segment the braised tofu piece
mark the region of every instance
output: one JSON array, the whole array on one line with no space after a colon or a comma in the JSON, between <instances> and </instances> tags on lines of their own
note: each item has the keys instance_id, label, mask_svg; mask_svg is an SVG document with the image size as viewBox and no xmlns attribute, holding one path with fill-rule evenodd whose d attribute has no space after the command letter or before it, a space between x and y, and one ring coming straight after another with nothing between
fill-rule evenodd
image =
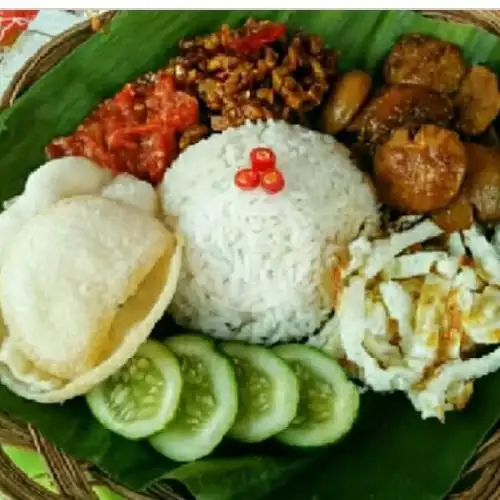
<instances>
[{"instance_id":1,"label":"braised tofu piece","mask_svg":"<svg viewBox=\"0 0 500 500\"><path fill-rule=\"evenodd\" d=\"M401 127L413 130L424 124L433 124L445 128L449 126L453 117L453 103L448 96L423 87L411 85L393 85L382 89L377 96L372 99L347 129L358 133L361 142L373 144L380 144L389 138L392 132Z\"/></svg>"},{"instance_id":2,"label":"braised tofu piece","mask_svg":"<svg viewBox=\"0 0 500 500\"><path fill-rule=\"evenodd\" d=\"M467 143L465 145L468 161L468 171L465 182L465 188L470 202L475 209L476 217L480 222L500 222L500 149L496 148L490 148L479 144Z\"/></svg>"},{"instance_id":3,"label":"braised tofu piece","mask_svg":"<svg viewBox=\"0 0 500 500\"><path fill-rule=\"evenodd\" d=\"M498 77L490 70L483 66L473 66L464 79L455 98L455 104L458 110L458 128L464 133L468 135L477 135L485 132L496 117L498 113L500 105L500 97L498 85Z\"/></svg>"},{"instance_id":4,"label":"braised tofu piece","mask_svg":"<svg viewBox=\"0 0 500 500\"><path fill-rule=\"evenodd\" d=\"M418 34L402 36L394 46L386 59L384 69L384 76L387 83L392 84L408 84L422 86L439 92L450 93L456 92L467 69L463 56L459 47L455 45L429 36Z\"/></svg>"},{"instance_id":5,"label":"braised tofu piece","mask_svg":"<svg viewBox=\"0 0 500 500\"><path fill-rule=\"evenodd\" d=\"M447 206L458 194L466 172L467 158L464 146L455 132L432 125L424 125L413 138L407 129L398 129L388 141L377 149L374 160L375 183L381 200L391 207L404 213L417 214L428 213Z\"/></svg>"},{"instance_id":6,"label":"braised tofu piece","mask_svg":"<svg viewBox=\"0 0 500 500\"><path fill-rule=\"evenodd\" d=\"M467 195L462 189L457 197L452 200L449 205L437 211L432 214L432 219L438 226L449 234L459 231L469 229L474 222L474 212L473 207Z\"/></svg>"}]
</instances>

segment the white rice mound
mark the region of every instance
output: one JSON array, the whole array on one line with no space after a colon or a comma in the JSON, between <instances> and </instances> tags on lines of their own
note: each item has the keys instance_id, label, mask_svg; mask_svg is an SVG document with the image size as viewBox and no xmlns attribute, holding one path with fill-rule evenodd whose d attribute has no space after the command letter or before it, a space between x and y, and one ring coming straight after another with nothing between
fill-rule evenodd
<instances>
[{"instance_id":1,"label":"white rice mound","mask_svg":"<svg viewBox=\"0 0 500 500\"><path fill-rule=\"evenodd\" d=\"M185 238L182 270L170 312L179 325L225 339L235 339L264 344L303 338L316 331L331 312L331 299L325 287L325 273L332 264L335 253L360 234L373 234L378 227L379 220L377 203L373 189L351 160L347 149L332 137L279 121L246 124L209 137L183 152L167 172L161 187L163 207L167 217L177 216L178 230ZM238 169L249 167L249 156L251 149L259 146L271 147L277 156L277 166L283 172L286 184L284 190L274 195L267 194L260 188L250 191L243 191L234 185L234 175Z\"/></svg>"}]
</instances>

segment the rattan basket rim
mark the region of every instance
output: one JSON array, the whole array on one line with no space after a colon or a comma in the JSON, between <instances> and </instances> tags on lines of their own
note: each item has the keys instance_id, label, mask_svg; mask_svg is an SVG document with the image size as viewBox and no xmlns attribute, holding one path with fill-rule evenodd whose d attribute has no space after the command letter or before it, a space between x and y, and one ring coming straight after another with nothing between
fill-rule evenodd
<instances>
[{"instance_id":1,"label":"rattan basket rim","mask_svg":"<svg viewBox=\"0 0 500 500\"><path fill-rule=\"evenodd\" d=\"M21 422L13 420L0 412L0 445L13 445L38 451L45 460L59 494L49 492L29 479L24 473L17 469L0 447L0 493L12 500L90 500L97 499L92 487L97 484L105 485L127 500L183 500L182 496L173 491L167 484L161 482L143 493L133 492L118 484L90 464L78 462L60 450L40 435L36 429ZM0 100L0 110L11 106L20 95L74 49L95 34L89 21L81 23L64 32L39 49L15 75ZM469 483L469 489L449 496L449 500L500 500L500 428L480 447L462 477ZM500 10L433 10L420 12L427 16L455 22L475 24L500 37ZM110 11L98 16L102 23L106 23L115 15L116 11Z\"/></svg>"}]
</instances>

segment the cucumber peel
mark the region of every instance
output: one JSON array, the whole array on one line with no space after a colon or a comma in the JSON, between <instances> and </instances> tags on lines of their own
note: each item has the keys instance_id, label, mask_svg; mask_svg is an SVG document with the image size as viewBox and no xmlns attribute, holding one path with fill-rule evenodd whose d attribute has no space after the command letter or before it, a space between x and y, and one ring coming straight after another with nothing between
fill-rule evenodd
<instances>
[{"instance_id":1,"label":"cucumber peel","mask_svg":"<svg viewBox=\"0 0 500 500\"><path fill-rule=\"evenodd\" d=\"M86 400L91 411L97 419L108 429L131 440L145 438L159 431L173 418L180 399L182 384L180 365L174 355L162 344L153 340L149 340L140 347L135 355L117 372L87 393Z\"/></svg>"},{"instance_id":2,"label":"cucumber peel","mask_svg":"<svg viewBox=\"0 0 500 500\"><path fill-rule=\"evenodd\" d=\"M210 454L222 440L232 426L238 410L238 392L235 373L232 363L216 349L212 341L197 335L183 334L166 340L165 344L179 359L183 381L183 388L178 409L174 419L160 432L149 438L151 445L160 453L173 460L183 462L196 460Z\"/></svg>"},{"instance_id":3,"label":"cucumber peel","mask_svg":"<svg viewBox=\"0 0 500 500\"><path fill-rule=\"evenodd\" d=\"M233 426L229 432L229 436L236 440L249 443L261 442L284 430L291 422L296 415L299 399L299 383L291 368L268 348L236 342L223 342L219 347L225 354L229 356L235 365L239 394L239 410Z\"/></svg>"},{"instance_id":4,"label":"cucumber peel","mask_svg":"<svg viewBox=\"0 0 500 500\"><path fill-rule=\"evenodd\" d=\"M288 428L276 436L279 441L288 445L300 447L316 447L335 443L348 433L354 424L359 411L360 397L359 390L347 377L340 365L326 354L311 346L295 344L290 344L275 347L273 351L290 365L299 380L300 388L300 400L297 414Z\"/></svg>"}]
</instances>

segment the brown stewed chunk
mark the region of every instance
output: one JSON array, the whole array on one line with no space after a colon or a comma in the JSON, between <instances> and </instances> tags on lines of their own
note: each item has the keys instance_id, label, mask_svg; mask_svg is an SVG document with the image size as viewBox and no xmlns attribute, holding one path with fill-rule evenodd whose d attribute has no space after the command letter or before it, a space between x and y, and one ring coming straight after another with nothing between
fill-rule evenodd
<instances>
[{"instance_id":1,"label":"brown stewed chunk","mask_svg":"<svg viewBox=\"0 0 500 500\"><path fill-rule=\"evenodd\" d=\"M385 88L375 97L367 105L347 129L358 133L361 142L376 144L380 144L389 138L393 131L402 127L415 130L422 125L431 123L444 128L448 127L453 117L453 103L447 95L436 92L426 88L412 85L393 85Z\"/></svg>"},{"instance_id":2,"label":"brown stewed chunk","mask_svg":"<svg viewBox=\"0 0 500 500\"><path fill-rule=\"evenodd\" d=\"M500 149L496 148L490 148L479 144L467 143L465 145L468 161L468 170L464 185L464 189L468 196L470 202L475 209L476 217L480 222L500 222Z\"/></svg>"},{"instance_id":3,"label":"brown stewed chunk","mask_svg":"<svg viewBox=\"0 0 500 500\"><path fill-rule=\"evenodd\" d=\"M485 131L496 117L498 113L500 105L500 97L497 76L487 68L483 66L473 66L464 79L455 98L455 104L458 110L459 119L458 124L458 128L464 133L470 135L475 135L480 134Z\"/></svg>"},{"instance_id":4,"label":"brown stewed chunk","mask_svg":"<svg viewBox=\"0 0 500 500\"><path fill-rule=\"evenodd\" d=\"M467 168L467 159L464 145L455 132L432 125L424 125L412 139L408 129L398 129L387 142L377 148L374 160L375 183L382 202L404 213L422 214L432 212L448 205L459 192Z\"/></svg>"},{"instance_id":5,"label":"brown stewed chunk","mask_svg":"<svg viewBox=\"0 0 500 500\"><path fill-rule=\"evenodd\" d=\"M454 93L458 88L460 83L466 72L466 65L459 46L428 36L419 34L412 34L401 37L392 49L385 61L384 74L386 82L390 84L409 84L421 86L443 93Z\"/></svg>"},{"instance_id":6,"label":"brown stewed chunk","mask_svg":"<svg viewBox=\"0 0 500 500\"><path fill-rule=\"evenodd\" d=\"M450 204L443 208L432 214L432 218L439 227L448 233L469 229L474 221L474 210L462 185L462 188L458 196L452 200Z\"/></svg>"},{"instance_id":7,"label":"brown stewed chunk","mask_svg":"<svg viewBox=\"0 0 500 500\"><path fill-rule=\"evenodd\" d=\"M322 110L321 126L323 131L327 133L336 134L346 127L353 119L367 99L372 87L372 79L370 75L360 70L353 70L342 75L328 96Z\"/></svg>"},{"instance_id":8,"label":"brown stewed chunk","mask_svg":"<svg viewBox=\"0 0 500 500\"><path fill-rule=\"evenodd\" d=\"M459 194L448 206L432 215L434 221L443 229L448 232L466 229L473 223L474 219L484 223L500 223L500 150L474 143L464 143L467 155L467 172Z\"/></svg>"}]
</instances>

